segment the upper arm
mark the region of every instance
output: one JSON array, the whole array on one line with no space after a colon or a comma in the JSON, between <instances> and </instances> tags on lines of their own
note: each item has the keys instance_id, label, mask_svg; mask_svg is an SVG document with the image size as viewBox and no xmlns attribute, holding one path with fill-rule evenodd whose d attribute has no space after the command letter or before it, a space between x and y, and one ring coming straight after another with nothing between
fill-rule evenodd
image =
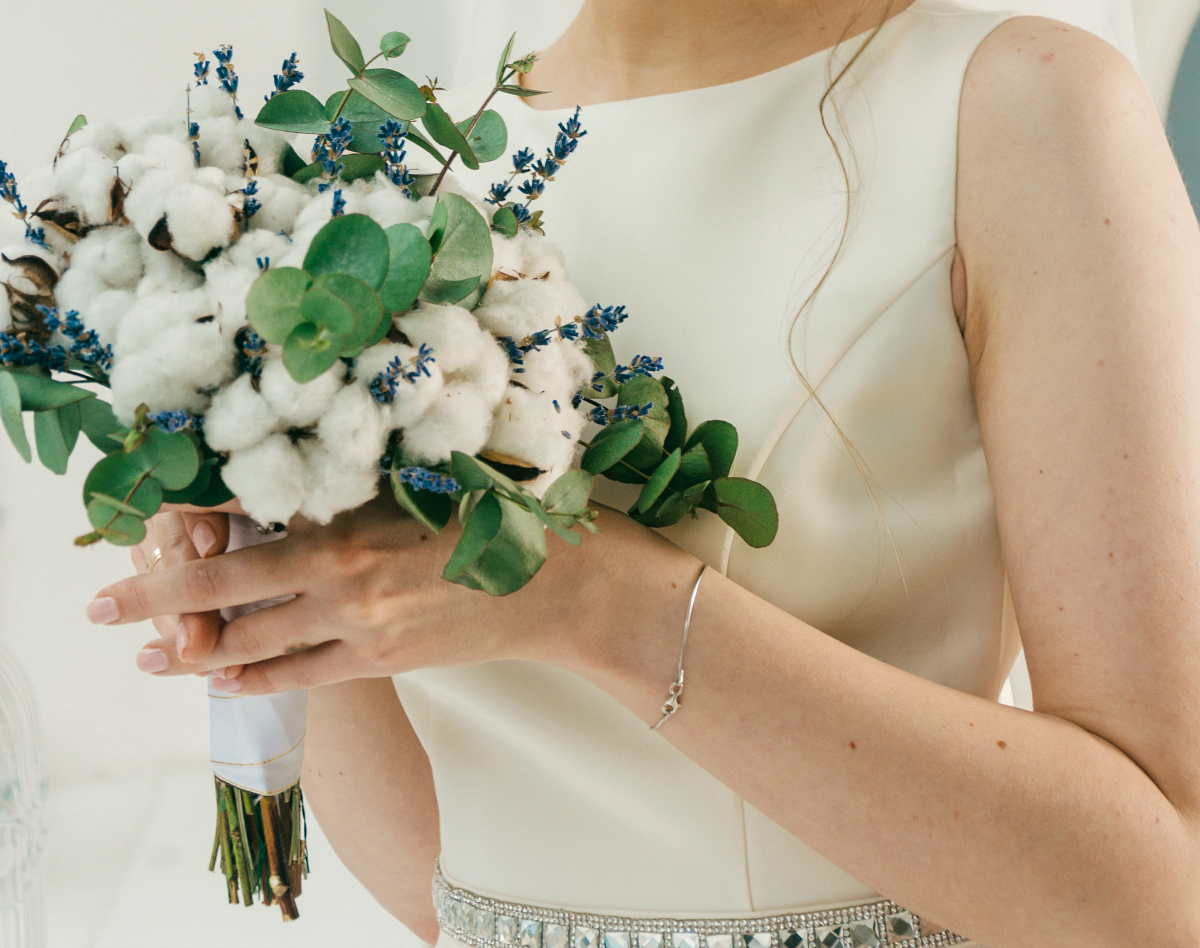
<instances>
[{"instance_id":1,"label":"upper arm","mask_svg":"<svg viewBox=\"0 0 1200 948\"><path fill-rule=\"evenodd\" d=\"M1016 17L996 29L980 46L967 70L960 110L956 227L967 275L966 340L983 444L994 491L1002 546L1038 710L1067 718L1118 746L1138 764L1181 810L1200 815L1200 229L1149 95L1123 55L1089 33L1041 17Z\"/></svg>"}]
</instances>

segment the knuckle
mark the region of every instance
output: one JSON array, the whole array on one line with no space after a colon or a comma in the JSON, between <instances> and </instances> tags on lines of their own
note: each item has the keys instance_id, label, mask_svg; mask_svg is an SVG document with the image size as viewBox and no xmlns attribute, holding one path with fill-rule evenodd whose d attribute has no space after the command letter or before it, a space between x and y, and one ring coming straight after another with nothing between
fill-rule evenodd
<instances>
[{"instance_id":1,"label":"knuckle","mask_svg":"<svg viewBox=\"0 0 1200 948\"><path fill-rule=\"evenodd\" d=\"M195 561L186 574L186 589L189 596L193 601L205 604L211 604L217 601L221 585L220 578L220 567L216 565L216 561L204 560L206 561Z\"/></svg>"}]
</instances>

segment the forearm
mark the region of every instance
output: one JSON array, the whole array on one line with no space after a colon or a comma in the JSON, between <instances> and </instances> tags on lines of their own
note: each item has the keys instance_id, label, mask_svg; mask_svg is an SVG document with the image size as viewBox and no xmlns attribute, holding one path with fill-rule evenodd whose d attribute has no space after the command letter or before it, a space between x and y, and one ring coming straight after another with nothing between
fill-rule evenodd
<instances>
[{"instance_id":1,"label":"forearm","mask_svg":"<svg viewBox=\"0 0 1200 948\"><path fill-rule=\"evenodd\" d=\"M423 940L432 943L437 940L437 926L429 894L439 844L438 813L430 765L388 678L355 680L311 690L303 776L305 796L339 857L380 903Z\"/></svg>"},{"instance_id":2,"label":"forearm","mask_svg":"<svg viewBox=\"0 0 1200 948\"><path fill-rule=\"evenodd\" d=\"M1157 930L1170 945L1193 944L1200 907L1194 828L1140 769L1116 747L1061 718L1020 711L932 683L864 655L768 604L711 570L700 587L686 658L686 689L681 711L659 732L699 764L797 837L879 892L944 925L997 948L1123 942L1138 931ZM697 563L666 553L654 569L646 569L639 611L602 657L593 653L576 670L610 692L648 723L656 720L678 657L681 620ZM678 613L678 620L664 624L659 617Z\"/></svg>"}]
</instances>

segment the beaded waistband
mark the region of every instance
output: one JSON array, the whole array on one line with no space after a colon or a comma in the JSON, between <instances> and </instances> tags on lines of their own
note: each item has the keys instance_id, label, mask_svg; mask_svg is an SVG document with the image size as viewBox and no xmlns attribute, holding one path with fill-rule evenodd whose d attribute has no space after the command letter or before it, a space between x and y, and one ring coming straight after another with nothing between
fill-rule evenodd
<instances>
[{"instance_id":1,"label":"beaded waistband","mask_svg":"<svg viewBox=\"0 0 1200 948\"><path fill-rule=\"evenodd\" d=\"M464 944L478 948L878 948L885 945L901 945L905 948L941 948L961 943L966 939L947 930L922 932L921 918L889 900L819 911L709 919L620 917L559 910L497 900L449 884L437 867L433 882L433 898L440 929Z\"/></svg>"}]
</instances>

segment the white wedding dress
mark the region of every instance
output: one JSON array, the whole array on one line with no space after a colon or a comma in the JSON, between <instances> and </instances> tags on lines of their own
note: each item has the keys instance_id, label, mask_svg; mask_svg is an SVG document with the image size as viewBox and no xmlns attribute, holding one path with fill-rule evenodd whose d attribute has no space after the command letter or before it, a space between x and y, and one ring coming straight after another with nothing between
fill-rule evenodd
<instances>
[{"instance_id":1,"label":"white wedding dress","mask_svg":"<svg viewBox=\"0 0 1200 948\"><path fill-rule=\"evenodd\" d=\"M759 479L773 491L781 513L779 537L765 550L751 550L710 514L663 531L672 540L767 600L869 655L950 687L995 701L1019 647L968 370L967 352L952 308L957 111L963 73L980 40L1012 13L986 11L957 0L919 0L882 27L840 97L859 167L850 232L830 276L791 334L791 354L877 479L886 528L838 435L796 376L786 348L797 309L829 263L845 209L841 175L817 116L828 51L735 83L586 107L580 118L589 133L539 201L548 234L565 252L570 276L590 301L627 304L631 317L612 337L620 362L640 353L660 357L685 397L691 425L716 417L736 424L742 439L734 473ZM633 916L749 914L866 901L880 896L742 800L605 693L566 671L534 662L508 661L398 675L396 688L432 762L441 817L443 871L449 882L510 901ZM510 150L528 146L541 155L570 109L537 111L518 98L500 96L495 103L508 123ZM468 114L487 93L488 79L455 92L456 113ZM503 175L506 161L460 177L480 194ZM596 498L624 509L635 495L623 485L599 483Z\"/></svg>"}]
</instances>

